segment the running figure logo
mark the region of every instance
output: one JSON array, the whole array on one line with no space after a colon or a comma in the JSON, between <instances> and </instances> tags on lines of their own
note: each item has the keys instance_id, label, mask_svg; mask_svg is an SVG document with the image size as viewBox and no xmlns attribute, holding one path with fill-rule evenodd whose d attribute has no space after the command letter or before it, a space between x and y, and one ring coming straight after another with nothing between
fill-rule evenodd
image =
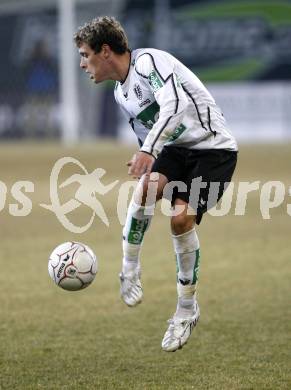
<instances>
[{"instance_id":1,"label":"running figure logo","mask_svg":"<svg viewBox=\"0 0 291 390\"><path fill-rule=\"evenodd\" d=\"M118 179L112 183L105 185L101 182L101 178L107 173L103 168L97 168L90 173L86 169L78 160L70 157L65 157L58 160L53 167L50 178L50 197L51 205L41 204L39 205L53 212L54 212L58 219L66 229L74 233L82 233L89 229L93 222L95 215L101 219L103 223L109 226L109 221L101 202L96 197L97 194L103 196L113 189L119 181ZM67 214L81 206L82 205L89 207L92 211L92 215L88 224L80 227L73 224L66 216ZM81 168L84 173L80 174L74 174L58 186L58 181L59 175L63 167L68 164L74 164ZM59 193L59 189L62 189L74 183L78 183L79 186L75 194L74 198L62 205L60 204Z\"/></svg>"}]
</instances>

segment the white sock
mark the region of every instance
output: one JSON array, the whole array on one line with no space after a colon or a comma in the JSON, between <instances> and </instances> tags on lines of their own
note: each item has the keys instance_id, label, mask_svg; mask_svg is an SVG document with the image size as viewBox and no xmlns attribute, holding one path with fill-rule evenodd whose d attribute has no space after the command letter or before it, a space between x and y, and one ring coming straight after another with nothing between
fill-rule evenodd
<instances>
[{"instance_id":1,"label":"white sock","mask_svg":"<svg viewBox=\"0 0 291 390\"><path fill-rule=\"evenodd\" d=\"M191 317L194 313L194 301L196 298L196 289L198 277L200 252L198 236L194 227L192 230L180 235L173 235L173 241L176 255L177 267L177 287L178 301L175 316L185 318Z\"/></svg>"},{"instance_id":2,"label":"white sock","mask_svg":"<svg viewBox=\"0 0 291 390\"><path fill-rule=\"evenodd\" d=\"M128 209L126 221L123 231L123 251L122 272L126 275L134 273L140 272L140 262L139 258L144 235L149 228L152 216L147 214L152 214L153 209L144 206L140 206L132 200L130 204Z\"/></svg>"}]
</instances>

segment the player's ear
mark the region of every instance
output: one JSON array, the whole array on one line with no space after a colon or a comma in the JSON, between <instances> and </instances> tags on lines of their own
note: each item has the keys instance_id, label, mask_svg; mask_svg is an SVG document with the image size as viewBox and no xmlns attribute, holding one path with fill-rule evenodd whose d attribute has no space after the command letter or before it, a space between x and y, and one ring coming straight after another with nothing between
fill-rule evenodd
<instances>
[{"instance_id":1,"label":"player's ear","mask_svg":"<svg viewBox=\"0 0 291 390\"><path fill-rule=\"evenodd\" d=\"M101 50L105 59L108 59L110 57L111 51L110 46L106 44L103 44Z\"/></svg>"}]
</instances>

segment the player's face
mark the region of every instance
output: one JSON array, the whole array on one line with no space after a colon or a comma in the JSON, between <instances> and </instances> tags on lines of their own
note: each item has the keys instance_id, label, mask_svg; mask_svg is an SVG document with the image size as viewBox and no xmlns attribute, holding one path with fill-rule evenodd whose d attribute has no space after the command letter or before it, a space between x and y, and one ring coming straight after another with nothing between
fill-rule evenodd
<instances>
[{"instance_id":1,"label":"player's face","mask_svg":"<svg viewBox=\"0 0 291 390\"><path fill-rule=\"evenodd\" d=\"M79 48L79 52L81 57L80 66L85 72L89 74L91 79L96 83L100 83L102 81L110 79L110 64L108 58L110 54L107 46L103 47L99 53L95 53L91 47L84 42Z\"/></svg>"}]
</instances>

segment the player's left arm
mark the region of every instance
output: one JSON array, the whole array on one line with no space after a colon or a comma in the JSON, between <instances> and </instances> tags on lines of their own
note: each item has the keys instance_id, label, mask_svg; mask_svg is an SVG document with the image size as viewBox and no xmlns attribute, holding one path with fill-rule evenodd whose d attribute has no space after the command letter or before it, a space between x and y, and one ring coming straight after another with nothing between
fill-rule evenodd
<instances>
[{"instance_id":1,"label":"player's left arm","mask_svg":"<svg viewBox=\"0 0 291 390\"><path fill-rule=\"evenodd\" d=\"M138 58L135 67L135 71L141 78L146 79L149 87L154 95L156 101L160 107L159 118L147 136L140 150L135 156L134 161L130 162L129 174L139 178L142 174L149 174L155 159L161 151L165 143L169 141L176 129L182 122L188 102L187 96L182 88L177 76L174 71L174 65L169 58L165 58L162 54L158 58L154 58L151 54L144 54Z\"/></svg>"}]
</instances>

